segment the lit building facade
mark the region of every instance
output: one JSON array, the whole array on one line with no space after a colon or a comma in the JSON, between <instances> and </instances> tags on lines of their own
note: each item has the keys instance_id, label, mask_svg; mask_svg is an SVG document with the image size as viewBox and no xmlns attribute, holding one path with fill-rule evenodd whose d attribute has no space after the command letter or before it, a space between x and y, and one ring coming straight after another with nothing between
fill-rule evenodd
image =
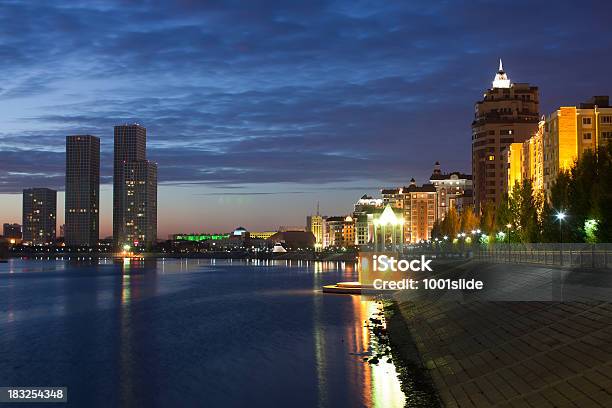
<instances>
[{"instance_id":1,"label":"lit building facade","mask_svg":"<svg viewBox=\"0 0 612 408\"><path fill-rule=\"evenodd\" d=\"M277 231L268 231L252 232L253 231L249 232L250 236L250 238L255 239L264 239L262 240L270 239L273 235L277 233Z\"/></svg>"},{"instance_id":2,"label":"lit building facade","mask_svg":"<svg viewBox=\"0 0 612 408\"><path fill-rule=\"evenodd\" d=\"M402 188L403 197L404 231L404 238L406 243L416 243L431 239L431 232L437 219L437 213L439 205L437 189L433 184L424 184L418 187L412 178L410 186Z\"/></svg>"},{"instance_id":3,"label":"lit building facade","mask_svg":"<svg viewBox=\"0 0 612 408\"><path fill-rule=\"evenodd\" d=\"M319 251L323 249L324 245L324 237L325 221L324 217L319 214L318 210L316 215L307 216L307 231L311 232L315 238L315 242L314 245L315 251Z\"/></svg>"},{"instance_id":4,"label":"lit building facade","mask_svg":"<svg viewBox=\"0 0 612 408\"><path fill-rule=\"evenodd\" d=\"M32 188L23 190L23 218L22 222L23 228L23 242L34 245L41 245L53 243L56 237L57 207L57 191L46 188Z\"/></svg>"},{"instance_id":5,"label":"lit building facade","mask_svg":"<svg viewBox=\"0 0 612 408\"><path fill-rule=\"evenodd\" d=\"M175 234L170 238L174 241L186 241L192 242L215 241L219 241L230 238L230 234L197 234L194 233L190 234Z\"/></svg>"},{"instance_id":6,"label":"lit building facade","mask_svg":"<svg viewBox=\"0 0 612 408\"><path fill-rule=\"evenodd\" d=\"M538 88L525 83L512 83L505 72L500 60L499 69L495 77L491 88L486 91L482 100L475 104L475 117L472 123L472 167L475 209L480 210L485 202L492 202L497 206L502 199L508 188L507 175L507 164L504 160L503 153L511 143L522 143L534 135L538 129L539 95Z\"/></svg>"},{"instance_id":7,"label":"lit building facade","mask_svg":"<svg viewBox=\"0 0 612 408\"><path fill-rule=\"evenodd\" d=\"M124 207L125 185L125 163L146 160L146 129L138 124L127 124L114 127L114 159L113 182L113 236L115 248L126 244L126 208Z\"/></svg>"},{"instance_id":8,"label":"lit building facade","mask_svg":"<svg viewBox=\"0 0 612 408\"><path fill-rule=\"evenodd\" d=\"M430 183L435 187L438 194L437 200L438 204L436 212L436 219L443 221L450 207L461 208L471 205L468 199L472 197L472 176L458 172L442 173L439 162L435 162L433 173L430 178ZM462 198L461 203L457 202L460 197Z\"/></svg>"},{"instance_id":9,"label":"lit building facade","mask_svg":"<svg viewBox=\"0 0 612 408\"><path fill-rule=\"evenodd\" d=\"M90 135L66 136L65 220L64 238L67 246L97 246L99 237L99 195L100 173L100 139Z\"/></svg>"},{"instance_id":10,"label":"lit building facade","mask_svg":"<svg viewBox=\"0 0 612 408\"><path fill-rule=\"evenodd\" d=\"M365 194L355 203L352 217L355 223L355 244L361 247L367 246L373 244L374 240L374 223L375 217L383 211L383 199L378 198L374 198Z\"/></svg>"},{"instance_id":11,"label":"lit building facade","mask_svg":"<svg viewBox=\"0 0 612 408\"><path fill-rule=\"evenodd\" d=\"M508 188L511 189L516 183L526 179L532 180L535 190L542 191L548 196L559 172L570 170L575 161L579 159L588 150L596 150L599 146L612 140L612 108L609 104L609 96L596 96L589 101L575 106L561 107L540 121L537 133L527 141L510 145L505 154Z\"/></svg>"},{"instance_id":12,"label":"lit building facade","mask_svg":"<svg viewBox=\"0 0 612 408\"><path fill-rule=\"evenodd\" d=\"M355 245L355 224L353 218L350 216L332 216L325 219L324 225L325 229L324 236L324 241L323 245L325 248L330 247L349 247Z\"/></svg>"},{"instance_id":13,"label":"lit building facade","mask_svg":"<svg viewBox=\"0 0 612 408\"><path fill-rule=\"evenodd\" d=\"M398 188L381 190L384 207L389 206L395 210L399 210L403 215L403 227L404 243L417 243L423 240L425 241L431 238L431 232L437 219L439 203L438 198L438 190L434 184L424 184L418 187L413 177L409 186Z\"/></svg>"},{"instance_id":14,"label":"lit building facade","mask_svg":"<svg viewBox=\"0 0 612 408\"><path fill-rule=\"evenodd\" d=\"M157 240L157 164L144 159L144 161L125 162L122 176L124 183L122 190L121 205L124 212L122 217L125 223L120 240L124 244L143 249L150 249Z\"/></svg>"}]
</instances>

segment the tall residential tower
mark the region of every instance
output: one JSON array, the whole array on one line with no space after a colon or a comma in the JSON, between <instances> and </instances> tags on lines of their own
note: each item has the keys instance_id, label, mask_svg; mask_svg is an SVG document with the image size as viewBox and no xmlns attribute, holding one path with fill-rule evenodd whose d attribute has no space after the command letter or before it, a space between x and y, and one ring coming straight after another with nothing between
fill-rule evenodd
<instances>
[{"instance_id":1,"label":"tall residential tower","mask_svg":"<svg viewBox=\"0 0 612 408\"><path fill-rule=\"evenodd\" d=\"M56 237L56 221L57 191L47 188L32 188L23 190L23 242L34 245L40 245L53 243Z\"/></svg>"},{"instance_id":2,"label":"tall residential tower","mask_svg":"<svg viewBox=\"0 0 612 408\"><path fill-rule=\"evenodd\" d=\"M88 246L93 247L97 245L99 237L99 195L100 173L100 139L90 135L66 136L65 222L65 242L67 246Z\"/></svg>"},{"instance_id":3,"label":"tall residential tower","mask_svg":"<svg viewBox=\"0 0 612 408\"><path fill-rule=\"evenodd\" d=\"M114 127L114 141L113 232L114 243L117 248L126 245L148 248L155 243L157 231L157 165L146 160L146 129L138 124L127 124Z\"/></svg>"},{"instance_id":4,"label":"tall residential tower","mask_svg":"<svg viewBox=\"0 0 612 408\"><path fill-rule=\"evenodd\" d=\"M506 193L507 183L506 165L501 154L510 144L526 141L537 132L538 128L539 97L538 88L525 83L512 83L505 72L500 59L499 70L495 76L491 88L486 91L482 100L475 104L475 117L472 123L472 164L474 195L474 203L477 210L481 210L484 202L491 202L497 206Z\"/></svg>"}]
</instances>

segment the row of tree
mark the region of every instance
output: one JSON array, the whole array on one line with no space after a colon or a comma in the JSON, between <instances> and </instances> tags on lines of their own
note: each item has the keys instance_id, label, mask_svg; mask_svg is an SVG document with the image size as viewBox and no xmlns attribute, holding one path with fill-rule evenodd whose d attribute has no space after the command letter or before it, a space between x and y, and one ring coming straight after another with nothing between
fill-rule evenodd
<instances>
[{"instance_id":1,"label":"row of tree","mask_svg":"<svg viewBox=\"0 0 612 408\"><path fill-rule=\"evenodd\" d=\"M492 204L486 204L478 215L471 209L466 209L459 213L451 208L444 220L434 225L432 236L440 238L444 236L453 237L462 232L468 233L475 229L479 229L493 239L503 232L503 239L512 242L557 242L561 239L566 242L612 242L612 143L602 146L596 151L587 150L569 171L561 171L551 188L549 198L545 197L544 192L535 190L531 180L525 180L515 185L496 210Z\"/></svg>"}]
</instances>

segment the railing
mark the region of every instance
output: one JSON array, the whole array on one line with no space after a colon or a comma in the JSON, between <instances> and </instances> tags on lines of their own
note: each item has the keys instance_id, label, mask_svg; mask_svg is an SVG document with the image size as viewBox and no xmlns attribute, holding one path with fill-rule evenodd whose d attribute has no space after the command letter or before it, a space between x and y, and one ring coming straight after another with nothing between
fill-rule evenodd
<instances>
[{"instance_id":1,"label":"railing","mask_svg":"<svg viewBox=\"0 0 612 408\"><path fill-rule=\"evenodd\" d=\"M472 253L475 260L504 263L520 263L570 267L599 268L612 268L612 244L553 243L507 244L498 243L493 245L481 246L476 246Z\"/></svg>"}]
</instances>

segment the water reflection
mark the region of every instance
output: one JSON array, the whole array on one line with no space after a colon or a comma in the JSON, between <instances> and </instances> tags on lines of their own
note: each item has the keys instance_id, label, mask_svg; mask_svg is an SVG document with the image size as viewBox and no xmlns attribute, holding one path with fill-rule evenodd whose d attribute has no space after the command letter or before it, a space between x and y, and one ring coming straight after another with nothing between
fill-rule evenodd
<instances>
[{"instance_id":1,"label":"water reflection","mask_svg":"<svg viewBox=\"0 0 612 408\"><path fill-rule=\"evenodd\" d=\"M8 357L0 370L0 382L12 383L23 378L47 385L52 377L70 387L73 406L199 406L204 401L211 406L270 406L272 394L294 407L329 406L401 406L404 400L392 365L382 362L373 367L363 361L363 353L372 348L373 339L364 323L376 310L376 304L359 297L321 294L321 286L342 280L355 280L354 263L256 260L125 260L102 259L95 261L19 261L0 270L0 299L5 299L5 307L0 310L0 349L10 350L13 356L31 355L33 364L22 365L16 357ZM48 355L58 356L57 361L49 362Z\"/></svg>"}]
</instances>

